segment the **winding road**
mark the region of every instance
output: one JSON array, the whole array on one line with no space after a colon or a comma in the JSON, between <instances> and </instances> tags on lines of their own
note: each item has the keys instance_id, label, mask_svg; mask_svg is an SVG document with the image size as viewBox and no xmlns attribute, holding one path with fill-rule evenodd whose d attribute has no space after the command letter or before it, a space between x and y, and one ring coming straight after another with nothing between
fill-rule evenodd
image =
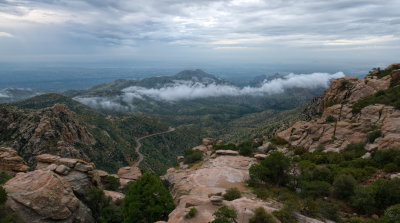
<instances>
[{"instance_id":1,"label":"winding road","mask_svg":"<svg viewBox=\"0 0 400 223\"><path fill-rule=\"evenodd\" d=\"M143 160L143 156L140 152L140 150L139 150L142 145L140 142L140 140L157 135L159 135L175 131L175 128L169 127L169 129L168 130L163 132L159 132L147 135L137 138L135 137L136 142L137 144L135 148L136 153L138 153L139 157L139 159L138 160L134 162L133 166L134 166L138 167Z\"/></svg>"}]
</instances>

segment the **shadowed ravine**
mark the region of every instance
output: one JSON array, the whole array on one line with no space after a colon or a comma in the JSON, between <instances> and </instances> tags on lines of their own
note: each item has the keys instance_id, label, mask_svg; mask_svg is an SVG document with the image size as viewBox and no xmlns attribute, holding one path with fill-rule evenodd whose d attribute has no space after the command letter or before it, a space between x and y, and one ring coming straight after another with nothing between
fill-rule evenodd
<instances>
[{"instance_id":1,"label":"shadowed ravine","mask_svg":"<svg viewBox=\"0 0 400 223\"><path fill-rule=\"evenodd\" d=\"M140 152L140 147L143 145L140 142L140 140L157 135L159 135L175 131L175 128L169 127L169 129L167 131L155 133L144 136L137 138L135 138L136 142L137 142L137 146L135 148L136 153L138 153L139 157L137 161L135 161L133 165L137 167L139 166L143 159L143 155Z\"/></svg>"}]
</instances>

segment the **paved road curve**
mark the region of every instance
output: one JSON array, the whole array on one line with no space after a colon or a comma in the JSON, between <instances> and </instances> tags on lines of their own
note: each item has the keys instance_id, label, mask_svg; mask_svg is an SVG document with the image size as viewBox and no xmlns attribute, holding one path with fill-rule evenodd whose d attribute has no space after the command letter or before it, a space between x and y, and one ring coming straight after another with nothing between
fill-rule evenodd
<instances>
[{"instance_id":1,"label":"paved road curve","mask_svg":"<svg viewBox=\"0 0 400 223\"><path fill-rule=\"evenodd\" d=\"M137 145L135 148L136 153L140 154L139 155L139 157L137 161L135 161L133 165L137 167L138 166L139 166L143 159L143 155L141 154L139 150L142 145L140 142L140 140L157 135L159 135L175 131L175 128L169 127L169 129L167 131L155 133L144 136L137 138L135 138Z\"/></svg>"}]
</instances>

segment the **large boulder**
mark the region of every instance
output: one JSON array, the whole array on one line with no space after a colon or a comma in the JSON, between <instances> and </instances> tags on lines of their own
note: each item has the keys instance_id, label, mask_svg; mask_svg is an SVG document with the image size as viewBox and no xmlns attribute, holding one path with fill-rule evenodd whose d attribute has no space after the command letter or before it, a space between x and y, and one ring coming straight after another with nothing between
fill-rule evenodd
<instances>
[{"instance_id":1,"label":"large boulder","mask_svg":"<svg viewBox=\"0 0 400 223\"><path fill-rule=\"evenodd\" d=\"M37 170L27 173L20 173L6 183L4 186L8 194L8 198L6 205L14 211L26 222L30 222L34 223L38 222L58 222L62 223L73 222L94 222L90 210L81 202L75 196L69 183L62 177L49 170Z\"/></svg>"},{"instance_id":2,"label":"large boulder","mask_svg":"<svg viewBox=\"0 0 400 223\"><path fill-rule=\"evenodd\" d=\"M100 185L100 178L97 173L97 171L93 171L94 169L94 163L89 163L79 159L64 158L54 155L47 154L43 154L36 157L37 162L36 169L41 170L49 170L53 171L64 178L71 186L74 192L80 196L86 196L91 186L96 186Z\"/></svg>"},{"instance_id":3,"label":"large boulder","mask_svg":"<svg viewBox=\"0 0 400 223\"><path fill-rule=\"evenodd\" d=\"M128 167L123 167L118 170L118 175L120 178L132 180L136 180L141 176L141 172L139 168L134 166L126 166Z\"/></svg>"},{"instance_id":4,"label":"large boulder","mask_svg":"<svg viewBox=\"0 0 400 223\"><path fill-rule=\"evenodd\" d=\"M29 168L23 158L18 155L16 151L11 148L1 147L0 148L0 172L4 172L12 176L19 172L25 172L29 170Z\"/></svg>"},{"instance_id":5,"label":"large boulder","mask_svg":"<svg viewBox=\"0 0 400 223\"><path fill-rule=\"evenodd\" d=\"M239 154L237 151L229 150L217 150L216 153L218 155L228 155L235 156Z\"/></svg>"}]
</instances>

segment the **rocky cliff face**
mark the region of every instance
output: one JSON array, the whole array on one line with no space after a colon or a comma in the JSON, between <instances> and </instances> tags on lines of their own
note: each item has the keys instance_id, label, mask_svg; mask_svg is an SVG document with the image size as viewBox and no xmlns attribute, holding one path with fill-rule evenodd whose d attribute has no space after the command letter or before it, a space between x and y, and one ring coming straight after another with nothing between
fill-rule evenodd
<instances>
[{"instance_id":1,"label":"rocky cliff face","mask_svg":"<svg viewBox=\"0 0 400 223\"><path fill-rule=\"evenodd\" d=\"M0 142L15 149L27 162L31 167L36 163L35 156L46 153L67 157L88 160L87 156L80 151L74 148L75 143L81 143L87 145L93 145L96 141L92 134L74 118L71 111L64 105L59 104L49 108L28 112L12 107L2 107L0 114Z\"/></svg>"},{"instance_id":2,"label":"rocky cliff face","mask_svg":"<svg viewBox=\"0 0 400 223\"><path fill-rule=\"evenodd\" d=\"M294 146L302 146L313 150L318 147L323 148L328 151L339 151L352 142L363 142L367 143L367 149L395 147L400 147L400 111L398 108L388 105L376 103L365 106L358 112L354 112L354 106L359 100L391 88L398 88L397 83L400 75L400 64L393 64L384 70L380 71L375 70L361 80L354 77L345 77L332 81L329 89L325 92L318 108L321 114L320 116L316 116L309 122L302 121L295 124L291 127L276 134ZM380 133L377 139L370 140L368 136L374 131Z\"/></svg>"}]
</instances>

